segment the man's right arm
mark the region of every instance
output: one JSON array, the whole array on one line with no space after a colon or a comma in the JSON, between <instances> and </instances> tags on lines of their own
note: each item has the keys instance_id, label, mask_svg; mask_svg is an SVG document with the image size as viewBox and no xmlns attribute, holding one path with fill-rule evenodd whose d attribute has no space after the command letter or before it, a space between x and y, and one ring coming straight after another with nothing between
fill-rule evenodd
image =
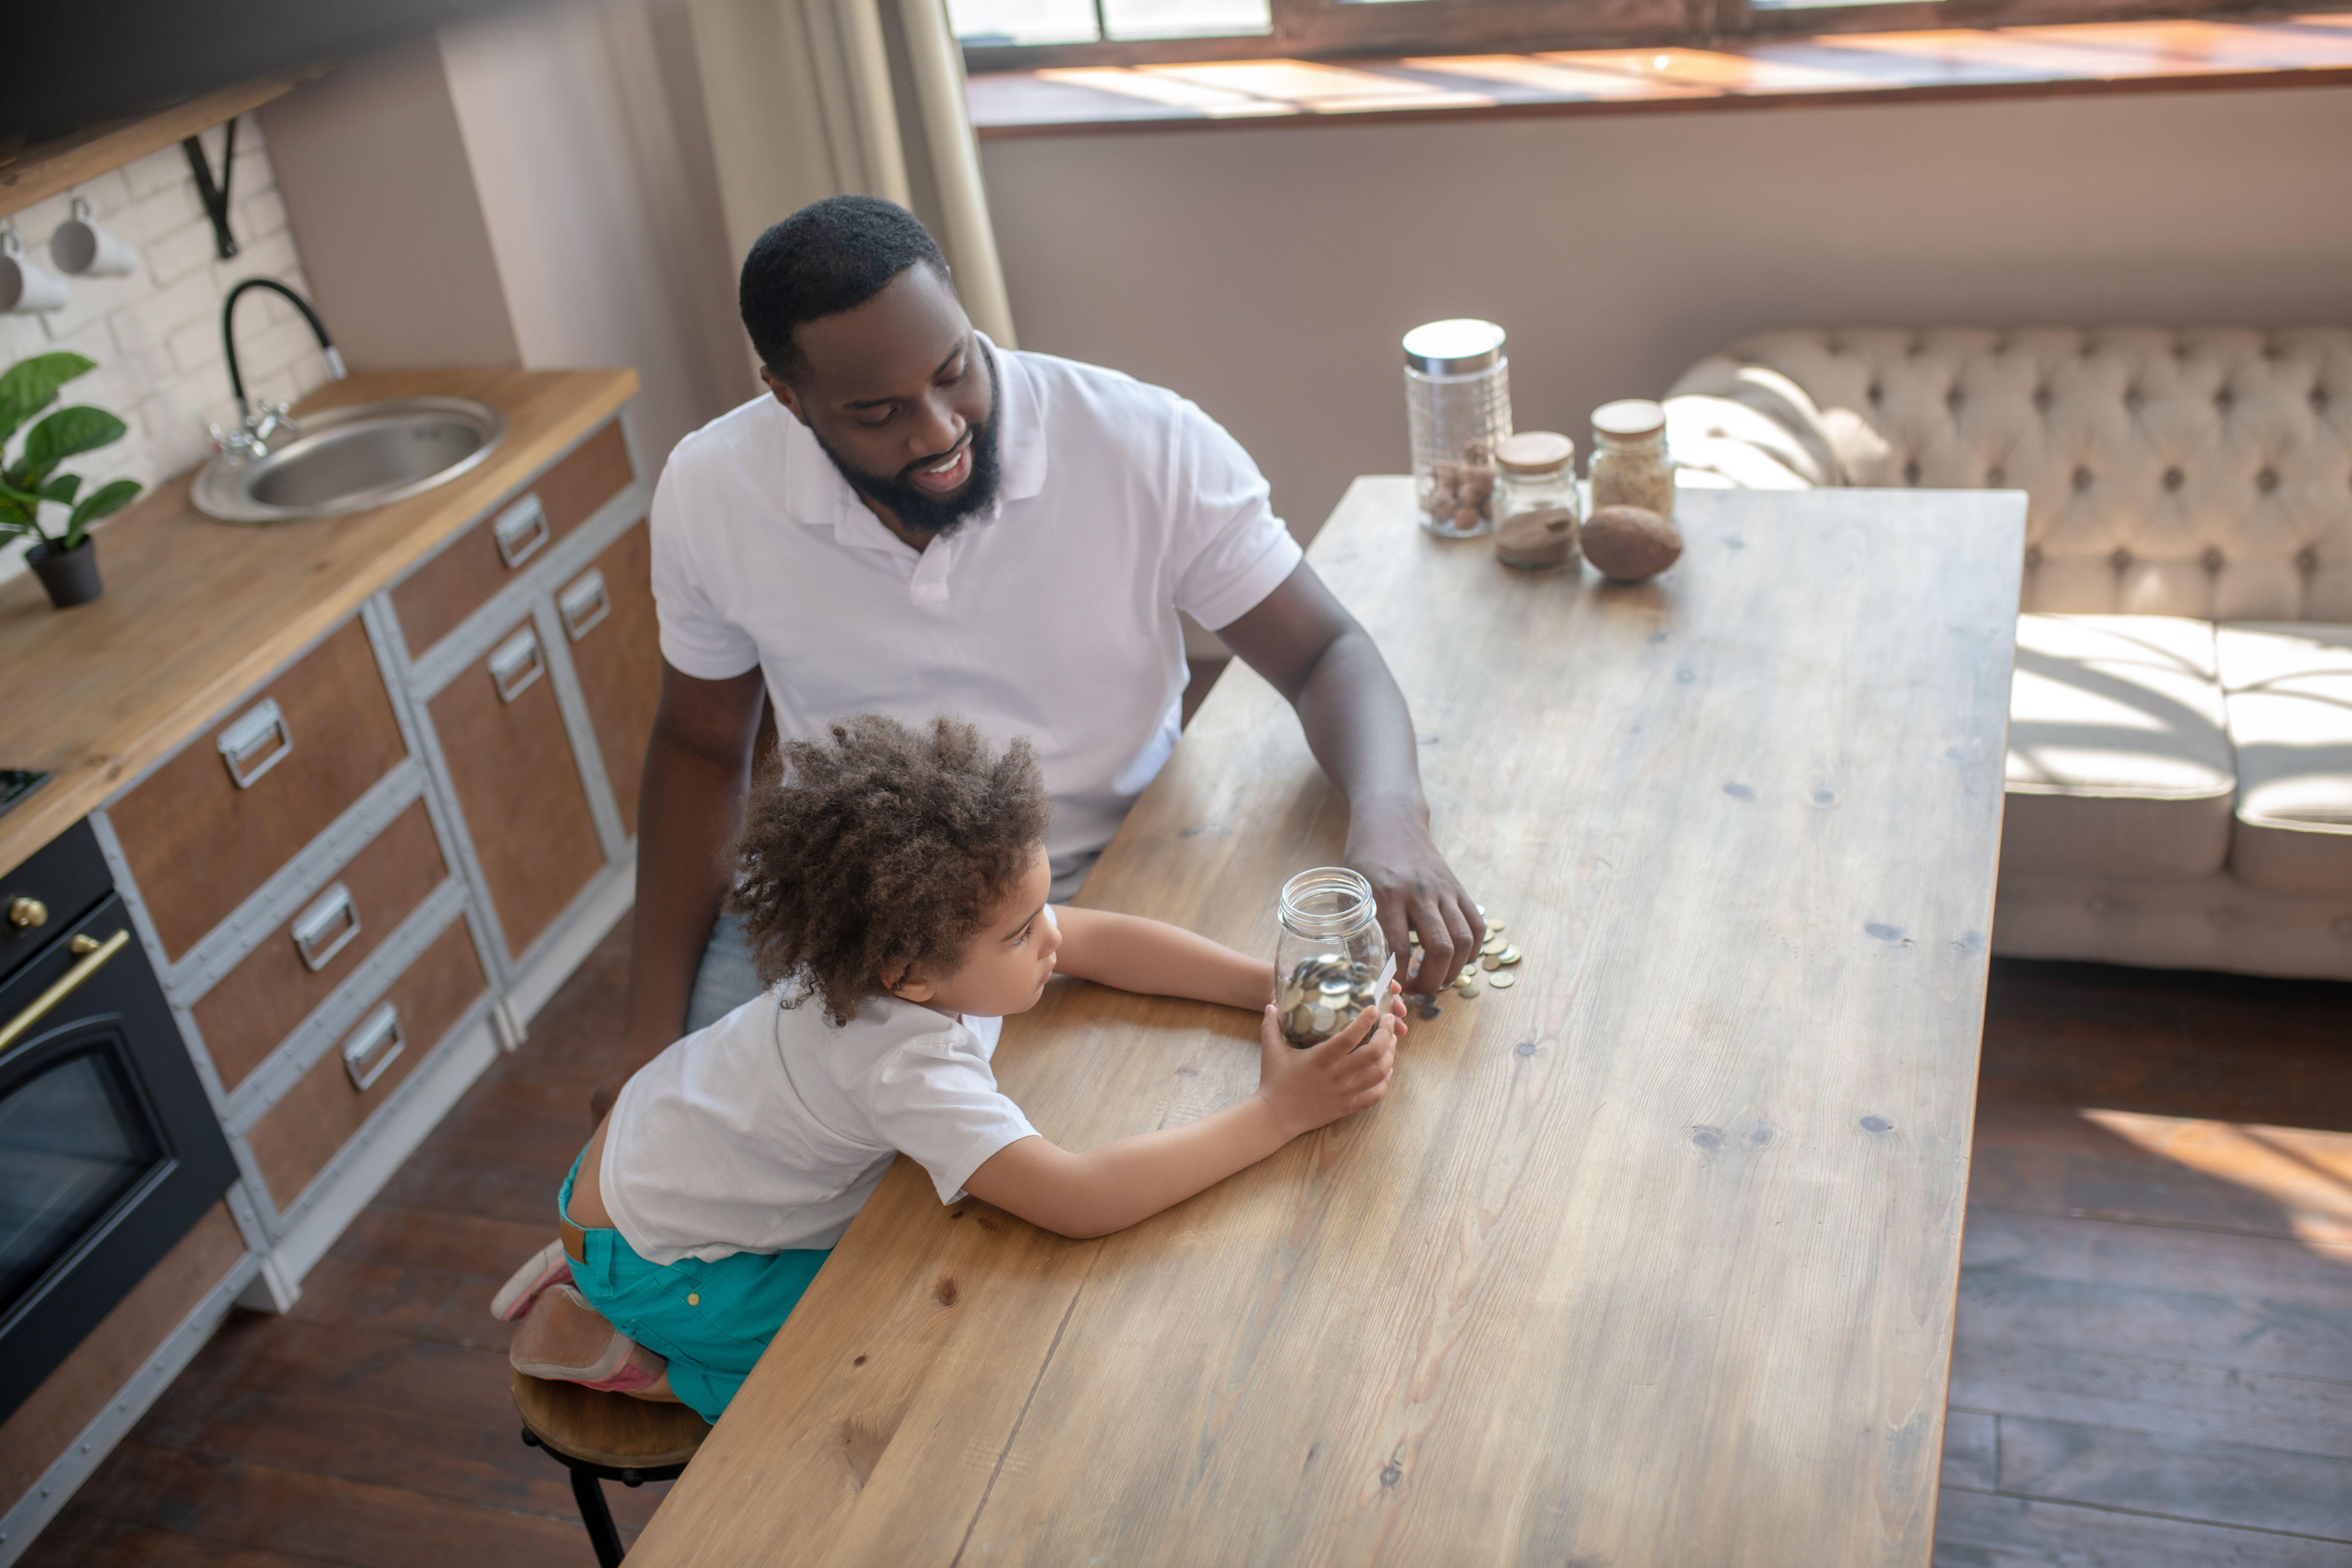
<instances>
[{"instance_id":1,"label":"man's right arm","mask_svg":"<svg viewBox=\"0 0 2352 1568\"><path fill-rule=\"evenodd\" d=\"M627 1078L681 1035L695 976L731 877L727 854L738 833L765 691L758 668L725 679L704 680L684 675L664 660L659 706L642 773L628 1006L621 1049L592 1097L592 1120L601 1121Z\"/></svg>"}]
</instances>

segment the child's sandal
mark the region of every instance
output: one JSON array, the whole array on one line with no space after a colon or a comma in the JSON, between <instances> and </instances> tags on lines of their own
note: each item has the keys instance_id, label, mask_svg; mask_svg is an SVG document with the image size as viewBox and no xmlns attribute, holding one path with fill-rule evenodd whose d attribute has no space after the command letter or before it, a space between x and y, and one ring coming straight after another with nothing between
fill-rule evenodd
<instances>
[{"instance_id":1,"label":"child's sandal","mask_svg":"<svg viewBox=\"0 0 2352 1568\"><path fill-rule=\"evenodd\" d=\"M510 1364L525 1375L544 1380L573 1382L594 1390L626 1394L652 1385L657 1375L630 1363L637 1344L597 1313L571 1284L557 1284L545 1290L525 1317L510 1346Z\"/></svg>"},{"instance_id":2,"label":"child's sandal","mask_svg":"<svg viewBox=\"0 0 2352 1568\"><path fill-rule=\"evenodd\" d=\"M559 1240L551 1242L515 1272L493 1298L490 1310L497 1321L512 1322L522 1319L544 1291L556 1285L569 1283L572 1278L572 1262Z\"/></svg>"}]
</instances>

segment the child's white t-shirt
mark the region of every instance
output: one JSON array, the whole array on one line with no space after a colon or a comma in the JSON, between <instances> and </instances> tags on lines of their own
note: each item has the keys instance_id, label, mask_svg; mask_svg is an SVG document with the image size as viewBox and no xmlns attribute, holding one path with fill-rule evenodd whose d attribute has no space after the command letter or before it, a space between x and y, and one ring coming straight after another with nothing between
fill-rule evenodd
<instances>
[{"instance_id":1,"label":"child's white t-shirt","mask_svg":"<svg viewBox=\"0 0 2352 1568\"><path fill-rule=\"evenodd\" d=\"M1035 1131L1018 1106L998 1089L990 1063L1003 1024L995 1016L958 1019L895 997L870 998L843 1027L832 1026L817 999L786 1009L771 991L670 1047L628 1079L614 1106L599 1172L604 1205L629 1247L656 1264L834 1246L898 1153L903 1151L929 1171L942 1203L957 1202L971 1173L996 1152Z\"/></svg>"}]
</instances>

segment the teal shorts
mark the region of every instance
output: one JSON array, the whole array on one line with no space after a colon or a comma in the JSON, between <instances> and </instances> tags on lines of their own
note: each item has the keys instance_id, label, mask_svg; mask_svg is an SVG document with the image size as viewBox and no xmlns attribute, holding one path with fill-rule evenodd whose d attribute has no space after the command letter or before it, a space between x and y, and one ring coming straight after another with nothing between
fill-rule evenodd
<instances>
[{"instance_id":1,"label":"teal shorts","mask_svg":"<svg viewBox=\"0 0 2352 1568\"><path fill-rule=\"evenodd\" d=\"M708 1421L716 1422L827 1258L829 1249L795 1249L769 1254L740 1252L709 1262L688 1258L663 1267L636 1253L615 1229L584 1229L585 1261L573 1263L573 1283L583 1298L622 1332L667 1358L671 1390ZM559 1192L559 1213L566 1217L579 1163L576 1158Z\"/></svg>"}]
</instances>

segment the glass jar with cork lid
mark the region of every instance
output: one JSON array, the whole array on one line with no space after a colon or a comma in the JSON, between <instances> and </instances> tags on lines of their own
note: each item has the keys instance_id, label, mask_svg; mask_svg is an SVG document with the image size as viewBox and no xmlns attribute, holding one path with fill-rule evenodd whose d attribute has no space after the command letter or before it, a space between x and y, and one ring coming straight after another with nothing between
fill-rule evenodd
<instances>
[{"instance_id":1,"label":"glass jar with cork lid","mask_svg":"<svg viewBox=\"0 0 2352 1568\"><path fill-rule=\"evenodd\" d=\"M1594 444L1590 464L1591 506L1594 512L1612 504L1640 507L1671 521L1674 516L1675 490L1674 468L1665 437L1666 417L1663 406L1653 400L1624 399L1602 405L1591 415Z\"/></svg>"},{"instance_id":2,"label":"glass jar with cork lid","mask_svg":"<svg viewBox=\"0 0 2352 1568\"><path fill-rule=\"evenodd\" d=\"M1364 1009L1384 999L1396 967L1378 922L1378 908L1368 881L1347 868L1328 867L1302 871L1284 885L1277 908L1281 929L1275 957L1277 1018L1285 1041L1297 1049L1315 1046L1344 1028Z\"/></svg>"},{"instance_id":3,"label":"glass jar with cork lid","mask_svg":"<svg viewBox=\"0 0 2352 1568\"><path fill-rule=\"evenodd\" d=\"M1413 473L1422 525L1432 533L1453 539L1485 533L1491 525L1496 445L1512 430L1504 330L1491 322L1466 318L1428 323L1412 330L1402 340Z\"/></svg>"},{"instance_id":4,"label":"glass jar with cork lid","mask_svg":"<svg viewBox=\"0 0 2352 1568\"><path fill-rule=\"evenodd\" d=\"M1495 508L1495 547L1497 558L1507 565L1531 569L1564 565L1577 559L1579 510L1573 441L1564 435L1543 430L1510 434L1496 446L1498 478Z\"/></svg>"}]
</instances>

